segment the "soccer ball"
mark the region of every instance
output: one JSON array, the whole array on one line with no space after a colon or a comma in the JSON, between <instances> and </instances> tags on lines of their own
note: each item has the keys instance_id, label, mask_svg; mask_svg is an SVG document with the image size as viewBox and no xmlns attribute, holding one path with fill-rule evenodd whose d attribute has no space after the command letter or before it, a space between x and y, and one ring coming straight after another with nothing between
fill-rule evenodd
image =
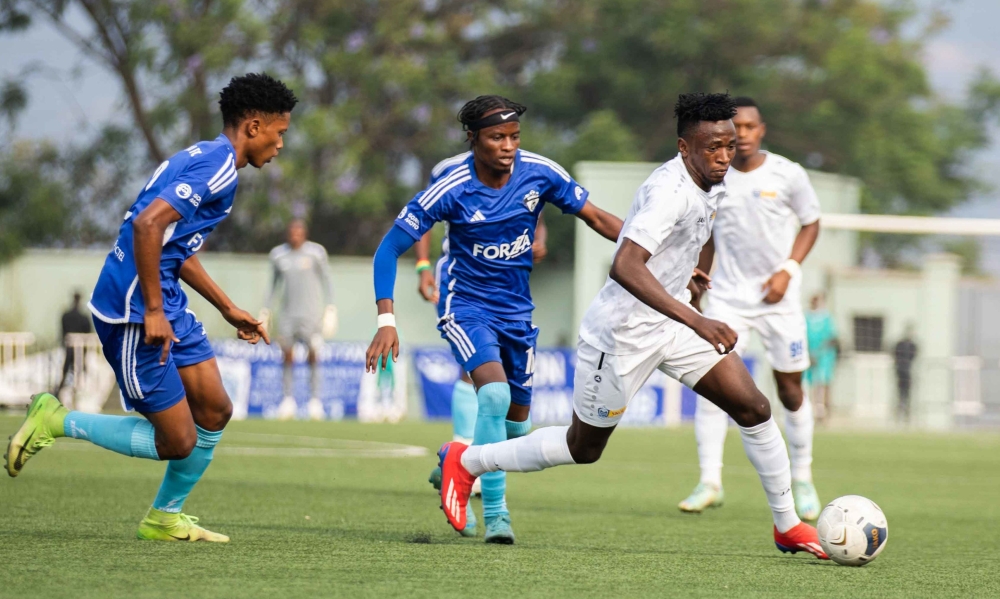
<instances>
[{"instance_id":1,"label":"soccer ball","mask_svg":"<svg viewBox=\"0 0 1000 599\"><path fill-rule=\"evenodd\" d=\"M886 517L879 506L867 498L856 495L847 495L835 499L824 508L817 522L817 532L823 549L834 562L842 565L860 567L874 560L886 546L888 529Z\"/></svg>"}]
</instances>

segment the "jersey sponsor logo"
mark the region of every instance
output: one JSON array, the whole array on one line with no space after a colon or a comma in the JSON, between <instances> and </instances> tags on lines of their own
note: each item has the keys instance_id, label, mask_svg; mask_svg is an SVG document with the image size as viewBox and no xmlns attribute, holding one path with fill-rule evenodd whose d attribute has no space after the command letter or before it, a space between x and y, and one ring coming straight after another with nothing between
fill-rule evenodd
<instances>
[{"instance_id":1,"label":"jersey sponsor logo","mask_svg":"<svg viewBox=\"0 0 1000 599\"><path fill-rule=\"evenodd\" d=\"M420 226L419 220L416 215L412 213L406 216L405 222L415 230L419 230Z\"/></svg>"},{"instance_id":2,"label":"jersey sponsor logo","mask_svg":"<svg viewBox=\"0 0 1000 599\"><path fill-rule=\"evenodd\" d=\"M611 418L616 417L622 414L627 410L627 406L616 410L610 410L606 407L602 407L598 408L598 416L603 419Z\"/></svg>"},{"instance_id":3,"label":"jersey sponsor logo","mask_svg":"<svg viewBox=\"0 0 1000 599\"><path fill-rule=\"evenodd\" d=\"M754 189L752 193L755 198L772 199L777 199L778 195L778 191L771 191L758 189Z\"/></svg>"},{"instance_id":4,"label":"jersey sponsor logo","mask_svg":"<svg viewBox=\"0 0 1000 599\"><path fill-rule=\"evenodd\" d=\"M476 210L472 217L471 217L469 222L477 222L484 221L485 219L484 215L478 210Z\"/></svg>"},{"instance_id":5,"label":"jersey sponsor logo","mask_svg":"<svg viewBox=\"0 0 1000 599\"><path fill-rule=\"evenodd\" d=\"M175 192L178 197L182 199L187 199L192 196L193 191L190 185L186 183L181 183L176 186Z\"/></svg>"},{"instance_id":6,"label":"jersey sponsor logo","mask_svg":"<svg viewBox=\"0 0 1000 599\"><path fill-rule=\"evenodd\" d=\"M697 224L699 225L703 225L706 223L706 219L703 217L699 217L697 220Z\"/></svg>"},{"instance_id":7,"label":"jersey sponsor logo","mask_svg":"<svg viewBox=\"0 0 1000 599\"><path fill-rule=\"evenodd\" d=\"M119 262L123 262L125 255L123 250L119 246L117 240L113 248L113 252L115 256Z\"/></svg>"},{"instance_id":8,"label":"jersey sponsor logo","mask_svg":"<svg viewBox=\"0 0 1000 599\"><path fill-rule=\"evenodd\" d=\"M200 195L198 194L193 194L189 201L193 206L197 208L199 206L202 199Z\"/></svg>"},{"instance_id":9,"label":"jersey sponsor logo","mask_svg":"<svg viewBox=\"0 0 1000 599\"><path fill-rule=\"evenodd\" d=\"M523 233L512 242L486 246L479 244L473 244L473 256L477 257L481 255L488 260L502 259L503 260L511 260L528 252L531 248L531 240L528 234L529 229L525 229Z\"/></svg>"},{"instance_id":10,"label":"jersey sponsor logo","mask_svg":"<svg viewBox=\"0 0 1000 599\"><path fill-rule=\"evenodd\" d=\"M535 190L531 190L525 195L523 199L523 203L530 213L534 211L539 201L540 197L539 192Z\"/></svg>"},{"instance_id":11,"label":"jersey sponsor logo","mask_svg":"<svg viewBox=\"0 0 1000 599\"><path fill-rule=\"evenodd\" d=\"M576 186L574 191L576 200L580 200L581 199L583 194L583 190L580 186Z\"/></svg>"}]
</instances>

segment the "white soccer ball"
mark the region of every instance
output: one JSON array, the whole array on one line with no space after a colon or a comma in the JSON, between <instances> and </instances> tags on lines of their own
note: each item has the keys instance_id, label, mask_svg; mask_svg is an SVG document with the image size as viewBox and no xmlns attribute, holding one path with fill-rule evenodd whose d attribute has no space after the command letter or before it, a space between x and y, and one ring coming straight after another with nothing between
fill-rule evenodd
<instances>
[{"instance_id":1,"label":"white soccer ball","mask_svg":"<svg viewBox=\"0 0 1000 599\"><path fill-rule=\"evenodd\" d=\"M886 518L880 507L872 501L864 497L856 495L846 495L831 501L823 510L817 522L817 530L822 548L834 562L842 565L860 567L874 560L883 550L887 542L888 527Z\"/></svg>"}]
</instances>

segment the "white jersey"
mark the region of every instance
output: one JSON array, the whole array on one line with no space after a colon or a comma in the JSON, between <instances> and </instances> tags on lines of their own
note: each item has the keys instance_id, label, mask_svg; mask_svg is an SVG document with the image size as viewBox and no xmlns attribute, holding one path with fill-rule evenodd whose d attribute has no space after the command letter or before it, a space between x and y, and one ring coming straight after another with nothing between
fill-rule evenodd
<instances>
[{"instance_id":1,"label":"white jersey","mask_svg":"<svg viewBox=\"0 0 1000 599\"><path fill-rule=\"evenodd\" d=\"M726 200L720 205L714 229L714 240L717 266L712 276L711 302L720 302L732 308L765 312L782 312L801 311L801 276L793 277L783 299L775 305L764 304L762 300L766 294L762 287L790 256L799 225L804 226L816 222L820 217L819 201L806 172L800 165L779 155L767 153L763 164L752 171L745 173L731 167L725 179L727 189Z\"/></svg>"},{"instance_id":2,"label":"white jersey","mask_svg":"<svg viewBox=\"0 0 1000 599\"><path fill-rule=\"evenodd\" d=\"M690 292L687 287L698 261L701 249L710 237L717 207L726 193L725 185L720 183L706 193L694 183L680 155L655 170L639 188L623 226L616 251L626 237L652 254L646 265L668 294L685 304L690 302ZM588 344L608 354L623 355L639 353L663 341L664 326L675 322L642 302L609 277L605 285L591 304L581 323L580 337Z\"/></svg>"}]
</instances>

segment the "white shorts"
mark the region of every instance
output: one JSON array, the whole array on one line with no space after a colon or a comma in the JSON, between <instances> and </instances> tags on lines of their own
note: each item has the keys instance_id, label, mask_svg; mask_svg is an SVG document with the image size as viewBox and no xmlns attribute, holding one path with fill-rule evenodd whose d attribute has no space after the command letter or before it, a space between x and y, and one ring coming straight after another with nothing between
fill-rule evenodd
<instances>
[{"instance_id":1,"label":"white shorts","mask_svg":"<svg viewBox=\"0 0 1000 599\"><path fill-rule=\"evenodd\" d=\"M734 351L744 356L750 340L750 330L756 331L763 343L766 357L773 370L785 373L803 372L811 366L808 352L806 326L804 315L801 310L791 312L758 314L733 309L717 301L709 301L704 313L706 317L724 322L738 334L738 341Z\"/></svg>"},{"instance_id":2,"label":"white shorts","mask_svg":"<svg viewBox=\"0 0 1000 599\"><path fill-rule=\"evenodd\" d=\"M678 324L667 327L661 342L641 353L625 355L611 355L598 350L581 339L578 344L574 389L574 411L583 422L598 427L612 427L619 423L630 401L657 369L692 389L703 376L725 357L688 327Z\"/></svg>"}]
</instances>

